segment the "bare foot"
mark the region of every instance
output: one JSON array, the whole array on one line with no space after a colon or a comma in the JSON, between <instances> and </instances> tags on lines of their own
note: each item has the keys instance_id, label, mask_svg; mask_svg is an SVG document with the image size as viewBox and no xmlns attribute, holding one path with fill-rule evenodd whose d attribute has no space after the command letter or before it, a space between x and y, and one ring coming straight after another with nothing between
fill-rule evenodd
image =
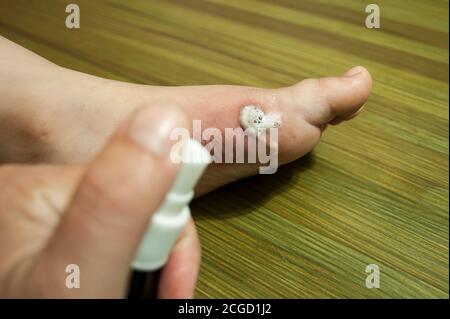
<instances>
[{"instance_id":1,"label":"bare foot","mask_svg":"<svg viewBox=\"0 0 450 319\"><path fill-rule=\"evenodd\" d=\"M57 67L52 64L42 66L39 72L30 73L28 81L34 84L27 90L25 86L17 95L11 93L3 100L10 112L3 112L0 116L1 125L0 136L8 136L0 139L0 146L6 151L0 152L0 162L53 162L71 163L87 161L101 148L118 123L139 107L151 104L179 105L191 119L201 119L203 128L212 127L221 129L240 127L239 116L242 106L257 105L265 112L276 112L281 115L282 123L279 129L279 163L283 164L299 158L309 152L319 142L321 134L328 124L335 124L352 118L359 113L370 93L372 81L369 72L360 66L350 69L343 76L304 80L292 86L278 89L264 89L248 87L217 85L213 86L163 87L139 85L108 80ZM212 164L197 187L197 194L203 194L237 179L257 173L259 164Z\"/></svg>"}]
</instances>

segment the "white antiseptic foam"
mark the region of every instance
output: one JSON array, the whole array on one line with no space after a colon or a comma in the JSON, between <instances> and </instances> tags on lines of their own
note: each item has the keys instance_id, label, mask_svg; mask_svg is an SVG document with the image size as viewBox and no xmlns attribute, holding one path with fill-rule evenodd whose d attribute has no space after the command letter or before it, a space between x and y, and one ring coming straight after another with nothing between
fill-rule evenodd
<instances>
[{"instance_id":1,"label":"white antiseptic foam","mask_svg":"<svg viewBox=\"0 0 450 319\"><path fill-rule=\"evenodd\" d=\"M247 105L242 108L240 114L240 122L243 128L249 130L254 133L259 133L263 129L275 128L280 127L281 123L281 115L277 113L271 113L265 114L261 109L256 106L252 105Z\"/></svg>"}]
</instances>

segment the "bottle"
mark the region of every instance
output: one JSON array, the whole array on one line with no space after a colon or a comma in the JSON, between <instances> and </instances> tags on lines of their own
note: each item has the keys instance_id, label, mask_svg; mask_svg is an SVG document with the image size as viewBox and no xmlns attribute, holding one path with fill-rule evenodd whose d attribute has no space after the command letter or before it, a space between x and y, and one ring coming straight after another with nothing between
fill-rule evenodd
<instances>
[{"instance_id":1,"label":"bottle","mask_svg":"<svg viewBox=\"0 0 450 319\"><path fill-rule=\"evenodd\" d=\"M190 210L188 206L194 195L194 188L207 166L211 161L211 157L208 151L197 141L193 139L189 139L186 144L177 144L179 153L177 159L181 161L181 166L174 183L158 210L153 214L146 233L143 238L138 249L137 254L132 264L133 272L129 288L128 298L135 299L141 299L156 298L159 285L159 279L161 272L169 257L171 251L175 243L190 217Z\"/></svg>"}]
</instances>

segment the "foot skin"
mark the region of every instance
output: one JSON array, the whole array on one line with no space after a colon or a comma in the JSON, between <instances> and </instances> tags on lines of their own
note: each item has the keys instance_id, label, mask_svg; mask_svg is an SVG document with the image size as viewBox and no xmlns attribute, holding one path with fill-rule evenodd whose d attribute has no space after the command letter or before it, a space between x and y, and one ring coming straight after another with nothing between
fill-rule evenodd
<instances>
[{"instance_id":1,"label":"foot skin","mask_svg":"<svg viewBox=\"0 0 450 319\"><path fill-rule=\"evenodd\" d=\"M312 150L319 141L322 133L328 124L336 124L354 117L360 112L370 93L372 82L370 74L365 68L358 66L347 71L343 76L304 80L292 86L278 89L265 89L235 86L221 86L158 87L132 84L103 79L65 69L52 67L45 79L37 78L31 93L14 99L12 108L27 110L15 115L14 123L21 123L19 128L8 128L10 152L0 155L0 161L19 162L33 161L70 163L87 161L98 151L118 124L139 107L150 104L174 104L180 106L191 119L201 119L203 128L214 127L221 129L240 127L239 116L241 108L246 105L257 105L266 113L275 112L281 114L282 124L279 130L279 163L284 164L299 158ZM197 195L204 194L223 185L258 172L259 164L213 164L208 169L197 187ZM8 141L0 141L2 143L8 148ZM9 122L5 117L1 119L5 123ZM16 121L19 114L20 121Z\"/></svg>"}]
</instances>

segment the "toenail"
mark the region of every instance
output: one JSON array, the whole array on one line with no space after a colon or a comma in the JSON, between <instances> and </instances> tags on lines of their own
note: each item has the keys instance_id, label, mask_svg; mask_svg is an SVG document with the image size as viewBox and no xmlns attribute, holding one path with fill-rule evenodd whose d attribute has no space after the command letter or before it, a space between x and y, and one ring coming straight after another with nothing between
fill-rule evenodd
<instances>
[{"instance_id":1,"label":"toenail","mask_svg":"<svg viewBox=\"0 0 450 319\"><path fill-rule=\"evenodd\" d=\"M360 114L364 109L364 105L362 106L356 111L346 118L345 120L349 120L352 119Z\"/></svg>"},{"instance_id":2,"label":"toenail","mask_svg":"<svg viewBox=\"0 0 450 319\"><path fill-rule=\"evenodd\" d=\"M362 72L363 71L363 67L359 66L356 66L352 68L345 73L345 76L351 77L356 75Z\"/></svg>"},{"instance_id":3,"label":"toenail","mask_svg":"<svg viewBox=\"0 0 450 319\"><path fill-rule=\"evenodd\" d=\"M281 123L281 115L277 113L271 113L265 114L261 109L256 106L252 105L247 105L242 108L240 114L240 123L244 129L249 129L250 132L259 132L263 129L273 128L280 127Z\"/></svg>"}]
</instances>

